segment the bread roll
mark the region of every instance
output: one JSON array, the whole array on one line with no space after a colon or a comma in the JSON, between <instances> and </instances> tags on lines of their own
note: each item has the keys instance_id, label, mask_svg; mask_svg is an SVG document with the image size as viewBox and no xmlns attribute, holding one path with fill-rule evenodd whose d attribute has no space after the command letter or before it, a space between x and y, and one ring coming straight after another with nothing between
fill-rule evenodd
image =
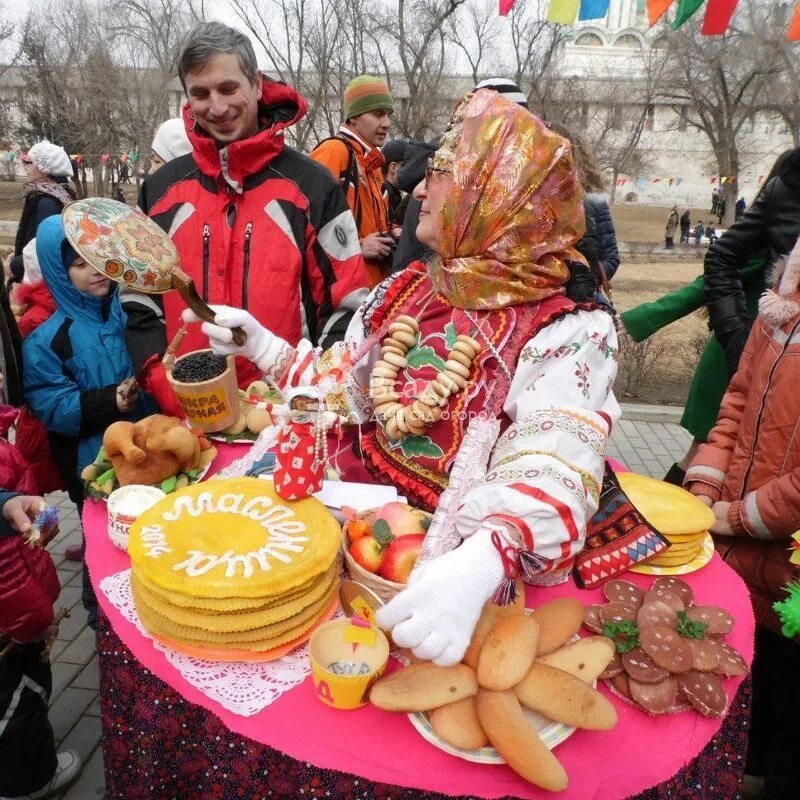
<instances>
[{"instance_id":1,"label":"bread roll","mask_svg":"<svg viewBox=\"0 0 800 800\"><path fill-rule=\"evenodd\" d=\"M606 730L614 727L617 721L617 714L612 704L602 694L573 675L551 666L537 661L533 665L523 681L516 685L513 690L522 704L550 719L583 729Z\"/></svg>"},{"instance_id":2,"label":"bread roll","mask_svg":"<svg viewBox=\"0 0 800 800\"><path fill-rule=\"evenodd\" d=\"M485 640L479 658L477 672L478 683L481 687L495 691L503 691L510 689L522 680L529 670L536 656L539 633L539 625L531 615L518 615L503 618L498 620Z\"/></svg>"},{"instance_id":3,"label":"bread roll","mask_svg":"<svg viewBox=\"0 0 800 800\"><path fill-rule=\"evenodd\" d=\"M484 606L483 610L474 630L470 644L463 658L464 663L473 669L477 669L479 655L486 637L499 619L509 616L515 616L523 613L525 609L525 592L524 585L521 580L516 580L517 596L513 604L505 606L499 606L489 601Z\"/></svg>"},{"instance_id":4,"label":"bread roll","mask_svg":"<svg viewBox=\"0 0 800 800\"><path fill-rule=\"evenodd\" d=\"M476 749L483 747L488 743L488 739L478 719L474 697L467 697L461 700L436 708L429 712L429 718L434 731L443 739L456 747L469 750Z\"/></svg>"},{"instance_id":5,"label":"bread roll","mask_svg":"<svg viewBox=\"0 0 800 800\"><path fill-rule=\"evenodd\" d=\"M479 689L476 698L476 708L478 719L490 742L513 770L530 783L550 791L562 791L568 787L568 777L563 767L538 736L525 716L516 695L510 691L501 692Z\"/></svg>"},{"instance_id":6,"label":"bread roll","mask_svg":"<svg viewBox=\"0 0 800 800\"><path fill-rule=\"evenodd\" d=\"M579 678L585 683L590 684L599 677L612 660L615 652L615 647L613 641L604 636L589 636L570 643L547 655L537 658L537 662L549 665L564 671Z\"/></svg>"},{"instance_id":7,"label":"bread roll","mask_svg":"<svg viewBox=\"0 0 800 800\"><path fill-rule=\"evenodd\" d=\"M538 652L539 657L546 655L558 649L579 632L583 621L584 608L581 602L573 598L561 598L547 602L534 609L533 616L539 624L540 631L539 635Z\"/></svg>"},{"instance_id":8,"label":"bread roll","mask_svg":"<svg viewBox=\"0 0 800 800\"><path fill-rule=\"evenodd\" d=\"M388 711L413 712L426 711L476 694L478 686L474 671L464 664L460 664L450 667L440 667L430 662L420 662L408 666L381 678L375 683L370 692L370 700L375 706Z\"/></svg>"}]
</instances>

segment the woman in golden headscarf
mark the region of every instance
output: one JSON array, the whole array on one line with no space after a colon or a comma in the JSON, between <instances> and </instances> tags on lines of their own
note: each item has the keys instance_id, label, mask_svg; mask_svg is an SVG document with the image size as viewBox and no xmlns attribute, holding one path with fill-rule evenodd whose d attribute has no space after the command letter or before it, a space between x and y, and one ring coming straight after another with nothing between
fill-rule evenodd
<instances>
[{"instance_id":1,"label":"woman in golden headscarf","mask_svg":"<svg viewBox=\"0 0 800 800\"><path fill-rule=\"evenodd\" d=\"M586 523L597 508L606 440L620 411L612 392L618 346L611 318L601 311L579 308L563 294L571 263L582 261L573 244L583 235L582 196L569 144L526 110L490 90L479 90L461 102L416 194L423 204L416 236L436 253L429 264L415 263L377 287L350 324L345 341L323 354L304 341L296 349L271 334L242 310L216 307L216 325L202 324L216 352L245 354L281 389L314 385L328 407L359 423L344 479L391 483L416 506L438 511L434 521L440 541L456 548L432 548L434 557L416 569L407 588L379 612L379 620L399 645L412 648L416 655L447 666L462 658L483 605L490 598L507 602L513 595L513 577L550 584L566 581L575 555L583 546ZM244 327L248 338L243 349L231 343L231 326Z\"/></svg>"}]
</instances>

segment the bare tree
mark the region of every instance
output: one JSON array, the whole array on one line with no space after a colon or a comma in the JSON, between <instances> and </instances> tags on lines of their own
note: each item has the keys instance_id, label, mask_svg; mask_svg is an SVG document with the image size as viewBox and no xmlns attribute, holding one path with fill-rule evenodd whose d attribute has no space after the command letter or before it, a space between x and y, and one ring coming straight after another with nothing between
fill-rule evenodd
<instances>
[{"instance_id":1,"label":"bare tree","mask_svg":"<svg viewBox=\"0 0 800 800\"><path fill-rule=\"evenodd\" d=\"M325 94L331 86L326 70L336 63L333 59L342 55L338 34L338 21L334 0L231 0L231 6L250 34L266 54L268 70L280 80L298 89L309 101L309 109L306 119L293 131L296 144L303 149L312 144L318 124L317 116L325 116L327 105ZM318 48L317 57L313 59L309 52L313 44ZM324 71L312 76L308 72L315 67Z\"/></svg>"},{"instance_id":2,"label":"bare tree","mask_svg":"<svg viewBox=\"0 0 800 800\"><path fill-rule=\"evenodd\" d=\"M567 95L575 93L569 83L556 81L557 54L568 32L567 26L555 25L546 21L547 0L518 0L510 15L511 60L506 66L506 70L514 79L516 83L528 97L530 109L543 118L558 117L566 122L563 108L576 106Z\"/></svg>"},{"instance_id":3,"label":"bare tree","mask_svg":"<svg viewBox=\"0 0 800 800\"><path fill-rule=\"evenodd\" d=\"M489 76L489 72L496 71L498 42L501 31L500 19L496 12L496 0L469 0L468 4L462 8L458 14L454 14L449 18L447 28L447 38L460 50L470 67L473 84Z\"/></svg>"},{"instance_id":4,"label":"bare tree","mask_svg":"<svg viewBox=\"0 0 800 800\"><path fill-rule=\"evenodd\" d=\"M86 0L61 0L56 4L29 13L23 26L21 52L30 67L25 77L26 101L20 134L30 142L44 136L63 146L71 153L83 153L92 171L97 194L104 194L109 174L104 154L117 155L125 141L120 86L125 87L125 77L113 59L95 6Z\"/></svg>"},{"instance_id":5,"label":"bare tree","mask_svg":"<svg viewBox=\"0 0 800 800\"><path fill-rule=\"evenodd\" d=\"M114 0L105 4L105 18L109 20L108 34L117 62L125 68L125 90L120 93L123 127L128 146L136 153L148 154L153 134L159 124L177 113L180 107L182 94L175 84L177 50L183 37L196 20L194 15L183 0Z\"/></svg>"},{"instance_id":6,"label":"bare tree","mask_svg":"<svg viewBox=\"0 0 800 800\"><path fill-rule=\"evenodd\" d=\"M610 203L615 203L617 180L620 175L634 175L643 171L649 164L649 152L642 144L642 138L654 110L653 104L663 80L667 63L666 50L659 47L650 47L639 51L634 77L621 78L612 74L598 75L593 94L603 97L602 111L588 124L588 130L600 163L611 173L610 190Z\"/></svg>"},{"instance_id":7,"label":"bare tree","mask_svg":"<svg viewBox=\"0 0 800 800\"><path fill-rule=\"evenodd\" d=\"M0 49L7 51L16 31L15 25L9 21L0 19ZM0 104L0 141L3 145L8 146L13 132L11 129L10 120L4 105ZM20 54L17 48L15 52L4 64L0 64L0 79L9 68L16 63ZM4 165L8 173L11 169L11 176L8 180L13 180L15 172L13 161L5 161ZM4 12L4 4L0 2L0 18Z\"/></svg>"},{"instance_id":8,"label":"bare tree","mask_svg":"<svg viewBox=\"0 0 800 800\"><path fill-rule=\"evenodd\" d=\"M718 173L724 177L738 177L741 165L740 156L746 131L744 125L769 107L769 85L781 74L783 67L774 57L774 53L751 27L730 29L723 37L701 37L698 22L692 20L679 30L667 34L668 62L659 96L680 108L687 106L686 124L707 136L716 160ZM728 180L723 185L725 204L724 225L730 225L734 219L738 188L737 180ZM743 0L742 6L755 15L761 5L751 0Z\"/></svg>"},{"instance_id":9,"label":"bare tree","mask_svg":"<svg viewBox=\"0 0 800 800\"><path fill-rule=\"evenodd\" d=\"M800 146L800 43L788 40L785 33L791 8L788 4L775 4L760 10L759 18L748 20L748 28L756 32L773 54L773 60L783 68L769 83L768 88L770 101L768 109L784 121L791 133L794 146ZM747 7L753 16L755 9Z\"/></svg>"},{"instance_id":10,"label":"bare tree","mask_svg":"<svg viewBox=\"0 0 800 800\"><path fill-rule=\"evenodd\" d=\"M453 69L445 30L449 20L466 0L397 0L396 16L383 26L383 33L394 39L403 79L404 97L400 108L395 111L396 126L402 135L420 140L440 126L442 114L448 111L453 99L444 88L443 77Z\"/></svg>"}]
</instances>

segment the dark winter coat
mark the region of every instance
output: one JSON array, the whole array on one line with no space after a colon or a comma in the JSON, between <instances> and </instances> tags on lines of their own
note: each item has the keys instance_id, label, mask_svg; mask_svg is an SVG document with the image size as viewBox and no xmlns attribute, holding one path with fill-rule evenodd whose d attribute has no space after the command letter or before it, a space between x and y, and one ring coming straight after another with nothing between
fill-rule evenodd
<instances>
[{"instance_id":1,"label":"dark winter coat","mask_svg":"<svg viewBox=\"0 0 800 800\"><path fill-rule=\"evenodd\" d=\"M615 229L608 201L605 196L595 193L585 194L584 201L584 207L588 225L588 218L592 217L598 240L598 252L599 260L602 264L606 277L609 281L613 278L620 264L620 260Z\"/></svg>"},{"instance_id":2,"label":"dark winter coat","mask_svg":"<svg viewBox=\"0 0 800 800\"><path fill-rule=\"evenodd\" d=\"M708 248L704 264L705 290L712 328L726 351L736 348L741 353L749 326L749 322L740 269L758 252L764 250L767 255L767 270L780 258L791 251L800 234L800 148L797 148L784 162L777 176L766 185L756 200L732 226ZM733 359L728 355L732 368L738 360L738 353Z\"/></svg>"},{"instance_id":3,"label":"dark winter coat","mask_svg":"<svg viewBox=\"0 0 800 800\"><path fill-rule=\"evenodd\" d=\"M35 237L38 227L44 219L60 213L66 203L68 197L74 199L74 193L68 184L66 178L47 178L32 184L32 190L25 192L21 216L15 239L14 256L11 262L11 270L14 280L21 281L24 274L24 268L22 252L26 244Z\"/></svg>"},{"instance_id":4,"label":"dark winter coat","mask_svg":"<svg viewBox=\"0 0 800 800\"><path fill-rule=\"evenodd\" d=\"M0 367L5 377L5 399L10 405L18 406L23 402L22 389L22 341L16 320L11 310L7 289L4 282L0 281L0 345L2 349Z\"/></svg>"},{"instance_id":5,"label":"dark winter coat","mask_svg":"<svg viewBox=\"0 0 800 800\"><path fill-rule=\"evenodd\" d=\"M392 272L400 271L414 261L426 261L431 255L431 249L416 238L421 203L412 196L407 205L403 223L403 230L392 258ZM398 184L401 190L412 193L417 185L424 179L429 158L432 158L438 146L438 138L428 142L413 140L408 142L405 159L398 173Z\"/></svg>"}]
</instances>

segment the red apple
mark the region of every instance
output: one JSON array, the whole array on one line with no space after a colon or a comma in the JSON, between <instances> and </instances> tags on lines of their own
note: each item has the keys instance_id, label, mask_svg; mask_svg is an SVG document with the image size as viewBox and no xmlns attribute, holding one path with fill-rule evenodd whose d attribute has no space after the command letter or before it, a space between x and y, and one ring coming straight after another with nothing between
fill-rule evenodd
<instances>
[{"instance_id":1,"label":"red apple","mask_svg":"<svg viewBox=\"0 0 800 800\"><path fill-rule=\"evenodd\" d=\"M378 573L387 580L399 583L406 583L413 568L425 538L424 534L412 534L400 536L392 541L387 547L383 556L383 562Z\"/></svg>"},{"instance_id":2,"label":"red apple","mask_svg":"<svg viewBox=\"0 0 800 800\"><path fill-rule=\"evenodd\" d=\"M380 520L385 521L389 528L389 532L396 537L424 534L427 529L423 524L424 515L404 503L398 502L391 502L386 504L376 513L374 523Z\"/></svg>"},{"instance_id":3,"label":"red apple","mask_svg":"<svg viewBox=\"0 0 800 800\"><path fill-rule=\"evenodd\" d=\"M365 536L354 541L350 546L349 551L351 556L361 567L370 572L377 574L381 568L385 553L380 543L370 536Z\"/></svg>"}]
</instances>

